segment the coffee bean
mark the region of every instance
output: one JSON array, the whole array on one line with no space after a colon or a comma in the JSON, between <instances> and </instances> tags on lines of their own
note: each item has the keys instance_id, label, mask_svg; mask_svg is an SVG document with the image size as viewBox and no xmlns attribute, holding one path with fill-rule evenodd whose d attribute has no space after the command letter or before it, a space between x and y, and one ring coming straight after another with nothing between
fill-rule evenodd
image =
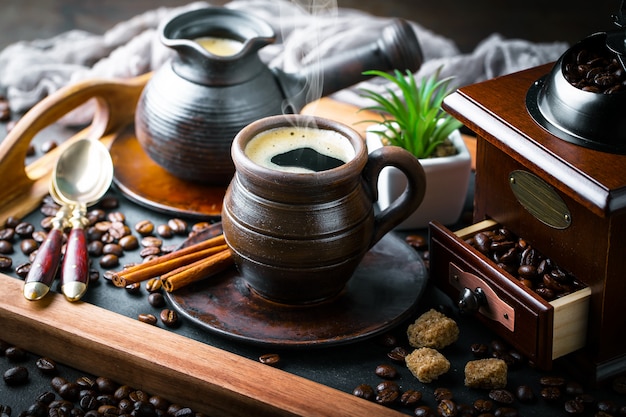
<instances>
[{"instance_id":1,"label":"coffee bean","mask_svg":"<svg viewBox=\"0 0 626 417\"><path fill-rule=\"evenodd\" d=\"M489 392L489 398L494 401L498 403L507 405L514 403L514 398L513 394L509 391L505 389L494 389Z\"/></svg>"},{"instance_id":2,"label":"coffee bean","mask_svg":"<svg viewBox=\"0 0 626 417\"><path fill-rule=\"evenodd\" d=\"M37 402L48 405L55 399L55 395L54 393L49 391L46 391L41 393L37 396L36 401Z\"/></svg>"},{"instance_id":3,"label":"coffee bean","mask_svg":"<svg viewBox=\"0 0 626 417\"><path fill-rule=\"evenodd\" d=\"M94 390L98 388L98 386L96 382L96 379L88 376L82 376L78 378L77 378L75 382L82 388L85 388L89 390Z\"/></svg>"},{"instance_id":4,"label":"coffee bean","mask_svg":"<svg viewBox=\"0 0 626 417\"><path fill-rule=\"evenodd\" d=\"M618 408L616 404L612 401L608 400L600 400L602 401L598 401L596 405L596 409L601 412L604 412L608 414L614 414L617 412Z\"/></svg>"},{"instance_id":5,"label":"coffee bean","mask_svg":"<svg viewBox=\"0 0 626 417\"><path fill-rule=\"evenodd\" d=\"M107 232L113 240L106 243L111 243L122 238L123 237L131 234L130 228L121 221L116 221L111 223L111 225Z\"/></svg>"},{"instance_id":6,"label":"coffee bean","mask_svg":"<svg viewBox=\"0 0 626 417\"><path fill-rule=\"evenodd\" d=\"M477 358L485 358L487 357L489 352L489 348L486 344L480 343L476 343L471 345L470 349L472 354Z\"/></svg>"},{"instance_id":7,"label":"coffee bean","mask_svg":"<svg viewBox=\"0 0 626 417\"><path fill-rule=\"evenodd\" d=\"M103 394L112 394L117 390L118 386L112 379L105 377L100 376L96 378L96 383L99 391Z\"/></svg>"},{"instance_id":8,"label":"coffee bean","mask_svg":"<svg viewBox=\"0 0 626 417\"><path fill-rule=\"evenodd\" d=\"M401 363L405 363L405 359L408 354L408 352L405 348L401 347L397 346L399 347L394 347L387 355L389 359L393 360L395 362Z\"/></svg>"},{"instance_id":9,"label":"coffee bean","mask_svg":"<svg viewBox=\"0 0 626 417\"><path fill-rule=\"evenodd\" d=\"M555 386L546 386L541 389L540 394L541 398L547 401L555 401L560 399L561 397L561 391L559 387Z\"/></svg>"},{"instance_id":10,"label":"coffee bean","mask_svg":"<svg viewBox=\"0 0 626 417\"><path fill-rule=\"evenodd\" d=\"M148 301L150 305L156 308L160 308L164 306L165 306L165 299L163 295L160 293L156 292L154 293L150 293L148 297Z\"/></svg>"},{"instance_id":11,"label":"coffee bean","mask_svg":"<svg viewBox=\"0 0 626 417\"><path fill-rule=\"evenodd\" d=\"M160 312L160 318L163 324L168 327L172 328L177 326L179 323L179 318L177 312L173 310L169 309L165 309Z\"/></svg>"},{"instance_id":12,"label":"coffee bean","mask_svg":"<svg viewBox=\"0 0 626 417\"><path fill-rule=\"evenodd\" d=\"M152 325L156 325L157 321L157 319L154 315L150 314L145 314L143 313L138 315L138 320L144 323Z\"/></svg>"},{"instance_id":13,"label":"coffee bean","mask_svg":"<svg viewBox=\"0 0 626 417\"><path fill-rule=\"evenodd\" d=\"M5 221L5 228L10 228L15 229L20 222L21 224L21 218L14 216L8 216L6 220Z\"/></svg>"},{"instance_id":14,"label":"coffee bean","mask_svg":"<svg viewBox=\"0 0 626 417\"><path fill-rule=\"evenodd\" d=\"M87 248L88 254L93 257L98 257L102 255L103 253L104 244L100 241L99 240L95 240L88 243Z\"/></svg>"},{"instance_id":15,"label":"coffee bean","mask_svg":"<svg viewBox=\"0 0 626 417\"><path fill-rule=\"evenodd\" d=\"M115 398L113 393L106 393L108 394L103 394L97 395L97 397L96 398L101 405L110 406L115 406L118 402Z\"/></svg>"},{"instance_id":16,"label":"coffee bean","mask_svg":"<svg viewBox=\"0 0 626 417\"><path fill-rule=\"evenodd\" d=\"M137 283L132 283L128 284L125 286L125 290L130 294L136 295L141 293L141 283L139 282L135 282Z\"/></svg>"},{"instance_id":17,"label":"coffee bean","mask_svg":"<svg viewBox=\"0 0 626 417\"><path fill-rule=\"evenodd\" d=\"M35 230L35 226L34 226L30 223L26 222L22 222L15 226L15 232L20 238L25 239L30 238Z\"/></svg>"},{"instance_id":18,"label":"coffee bean","mask_svg":"<svg viewBox=\"0 0 626 417\"><path fill-rule=\"evenodd\" d=\"M148 280L147 280L145 284L146 289L149 293L160 292L163 286L162 284L162 280L159 278L152 278Z\"/></svg>"},{"instance_id":19,"label":"coffee bean","mask_svg":"<svg viewBox=\"0 0 626 417\"><path fill-rule=\"evenodd\" d=\"M440 387L435 389L433 394L436 402L439 402L445 399L451 399L453 398L453 394L451 390L447 388Z\"/></svg>"},{"instance_id":20,"label":"coffee bean","mask_svg":"<svg viewBox=\"0 0 626 417\"><path fill-rule=\"evenodd\" d=\"M102 199L101 199L99 204L101 208L105 209L106 210L114 209L118 207L119 207L119 201L116 197L110 196L106 196Z\"/></svg>"},{"instance_id":21,"label":"coffee bean","mask_svg":"<svg viewBox=\"0 0 626 417\"><path fill-rule=\"evenodd\" d=\"M177 218L173 218L173 219L168 220L167 224L170 227L174 234L178 235L182 235L186 234L187 230L187 222L181 219Z\"/></svg>"},{"instance_id":22,"label":"coffee bean","mask_svg":"<svg viewBox=\"0 0 626 417\"><path fill-rule=\"evenodd\" d=\"M3 254L8 255L14 253L14 249L13 245L10 241L6 240L0 240L0 254Z\"/></svg>"},{"instance_id":23,"label":"coffee bean","mask_svg":"<svg viewBox=\"0 0 626 417\"><path fill-rule=\"evenodd\" d=\"M100 259L99 264L102 268L107 269L115 268L115 267L119 266L119 257L113 254L106 254Z\"/></svg>"},{"instance_id":24,"label":"coffee bean","mask_svg":"<svg viewBox=\"0 0 626 417\"><path fill-rule=\"evenodd\" d=\"M515 392L516 393L516 397L520 402L525 403L531 403L535 401L536 397L533 390L531 386L527 385L521 385L519 386L518 386Z\"/></svg>"},{"instance_id":25,"label":"coffee bean","mask_svg":"<svg viewBox=\"0 0 626 417\"><path fill-rule=\"evenodd\" d=\"M187 407L183 407L176 411L173 415L175 417L195 417L195 413L191 409Z\"/></svg>"},{"instance_id":26,"label":"coffee bean","mask_svg":"<svg viewBox=\"0 0 626 417\"><path fill-rule=\"evenodd\" d=\"M159 248L162 246L163 242L161 239L153 236L146 236L141 239L141 246L146 247L155 247Z\"/></svg>"},{"instance_id":27,"label":"coffee bean","mask_svg":"<svg viewBox=\"0 0 626 417\"><path fill-rule=\"evenodd\" d=\"M400 395L398 390L387 388L377 392L375 398L375 402L379 403L379 404L388 406L396 402Z\"/></svg>"},{"instance_id":28,"label":"coffee bean","mask_svg":"<svg viewBox=\"0 0 626 417\"><path fill-rule=\"evenodd\" d=\"M56 376L51 379L51 385L54 390L58 393L58 392L62 386L68 382L65 378L58 376Z\"/></svg>"},{"instance_id":29,"label":"coffee bean","mask_svg":"<svg viewBox=\"0 0 626 417\"><path fill-rule=\"evenodd\" d=\"M420 406L418 406L414 411L414 416L419 417L437 417L436 413L433 409L428 406L424 405Z\"/></svg>"},{"instance_id":30,"label":"coffee bean","mask_svg":"<svg viewBox=\"0 0 626 417\"><path fill-rule=\"evenodd\" d=\"M58 393L63 399L74 402L78 400L80 392L80 387L74 382L68 382L59 387Z\"/></svg>"},{"instance_id":31,"label":"coffee bean","mask_svg":"<svg viewBox=\"0 0 626 417\"><path fill-rule=\"evenodd\" d=\"M119 241L119 243L123 249L129 251L137 249L139 246L139 242L137 238L133 235L127 235L122 237Z\"/></svg>"},{"instance_id":32,"label":"coffee bean","mask_svg":"<svg viewBox=\"0 0 626 417\"><path fill-rule=\"evenodd\" d=\"M17 276L23 279L27 276L30 271L31 267L31 263L30 262L26 262L19 265L15 268L15 272Z\"/></svg>"},{"instance_id":33,"label":"coffee bean","mask_svg":"<svg viewBox=\"0 0 626 417\"><path fill-rule=\"evenodd\" d=\"M5 271L7 271L11 269L13 263L12 258L9 257L4 255L0 255L0 270Z\"/></svg>"},{"instance_id":34,"label":"coffee bean","mask_svg":"<svg viewBox=\"0 0 626 417\"><path fill-rule=\"evenodd\" d=\"M83 411L88 412L86 411L97 410L100 406L101 405L96 398L96 396L91 394L87 394L80 397L79 401L79 405Z\"/></svg>"},{"instance_id":35,"label":"coffee bean","mask_svg":"<svg viewBox=\"0 0 626 417\"><path fill-rule=\"evenodd\" d=\"M143 220L135 224L134 228L136 232L143 236L147 236L152 234L154 231L155 227L153 222L149 220Z\"/></svg>"},{"instance_id":36,"label":"coffee bean","mask_svg":"<svg viewBox=\"0 0 626 417\"><path fill-rule=\"evenodd\" d=\"M473 408L479 413L485 413L493 411L494 405L492 401L487 399L479 398L473 402Z\"/></svg>"},{"instance_id":37,"label":"coffee bean","mask_svg":"<svg viewBox=\"0 0 626 417\"><path fill-rule=\"evenodd\" d=\"M125 215L121 212L117 211L114 211L107 214L107 215L106 219L112 223L120 222L118 223L124 223L126 219Z\"/></svg>"},{"instance_id":38,"label":"coffee bean","mask_svg":"<svg viewBox=\"0 0 626 417\"><path fill-rule=\"evenodd\" d=\"M32 254L34 252L38 249L39 245L35 240L31 238L23 239L20 243L20 248L23 254L28 255Z\"/></svg>"},{"instance_id":39,"label":"coffee bean","mask_svg":"<svg viewBox=\"0 0 626 417\"><path fill-rule=\"evenodd\" d=\"M5 229L0 229L0 240L5 240L10 242L13 241L15 234L15 230L12 228L3 228Z\"/></svg>"},{"instance_id":40,"label":"coffee bean","mask_svg":"<svg viewBox=\"0 0 626 417\"><path fill-rule=\"evenodd\" d=\"M496 409L494 413L494 417L518 417L519 415L518 411L514 408L510 407L500 407Z\"/></svg>"},{"instance_id":41,"label":"coffee bean","mask_svg":"<svg viewBox=\"0 0 626 417\"><path fill-rule=\"evenodd\" d=\"M10 386L16 386L25 384L29 381L29 376L28 369L22 366L17 366L8 369L4 372L3 377L5 383Z\"/></svg>"},{"instance_id":42,"label":"coffee bean","mask_svg":"<svg viewBox=\"0 0 626 417\"><path fill-rule=\"evenodd\" d=\"M565 410L568 415L579 415L584 413L585 412L585 408L583 404L575 400L569 400L565 402L564 407Z\"/></svg>"},{"instance_id":43,"label":"coffee bean","mask_svg":"<svg viewBox=\"0 0 626 417\"><path fill-rule=\"evenodd\" d=\"M395 390L399 392L400 388L397 382L390 380L385 380L381 382L374 388L377 392L389 389Z\"/></svg>"},{"instance_id":44,"label":"coffee bean","mask_svg":"<svg viewBox=\"0 0 626 417\"><path fill-rule=\"evenodd\" d=\"M387 364L381 364L376 367L375 372L376 375L384 379L394 379L398 377L398 373L396 369L392 366Z\"/></svg>"},{"instance_id":45,"label":"coffee bean","mask_svg":"<svg viewBox=\"0 0 626 417\"><path fill-rule=\"evenodd\" d=\"M156 246L151 246L153 247L146 247L141 249L139 254L141 258L146 258L150 256L155 256L160 255L161 251L160 247Z\"/></svg>"},{"instance_id":46,"label":"coffee bean","mask_svg":"<svg viewBox=\"0 0 626 417\"><path fill-rule=\"evenodd\" d=\"M156 410L166 411L168 409L169 405L169 401L162 397L157 395L155 395L150 397L148 401L154 406Z\"/></svg>"},{"instance_id":47,"label":"coffee bean","mask_svg":"<svg viewBox=\"0 0 626 417\"><path fill-rule=\"evenodd\" d=\"M539 381L542 386L547 387L563 387L565 384L565 380L563 377L555 376L542 376Z\"/></svg>"},{"instance_id":48,"label":"coffee bean","mask_svg":"<svg viewBox=\"0 0 626 417\"><path fill-rule=\"evenodd\" d=\"M119 244L113 243L109 243L103 246L103 254L112 254L117 256L118 257L122 256L124 252L123 248Z\"/></svg>"},{"instance_id":49,"label":"coffee bean","mask_svg":"<svg viewBox=\"0 0 626 417\"><path fill-rule=\"evenodd\" d=\"M148 394L145 391L141 390L133 390L129 393L128 398L135 403L140 402L147 402L149 398Z\"/></svg>"},{"instance_id":50,"label":"coffee bean","mask_svg":"<svg viewBox=\"0 0 626 417\"><path fill-rule=\"evenodd\" d=\"M174 233L169 225L165 224L160 224L162 225L157 226L157 234L162 237L165 238L169 238L173 237Z\"/></svg>"},{"instance_id":51,"label":"coffee bean","mask_svg":"<svg viewBox=\"0 0 626 417\"><path fill-rule=\"evenodd\" d=\"M260 356L259 357L259 361L264 364L272 366L277 366L280 362L280 358L279 354L273 353L267 353L269 354L264 354Z\"/></svg>"},{"instance_id":52,"label":"coffee bean","mask_svg":"<svg viewBox=\"0 0 626 417\"><path fill-rule=\"evenodd\" d=\"M412 389L407 389L400 397L400 403L406 406L412 406L417 404L422 398L422 393L419 391Z\"/></svg>"},{"instance_id":53,"label":"coffee bean","mask_svg":"<svg viewBox=\"0 0 626 417\"><path fill-rule=\"evenodd\" d=\"M360 398L362 398L371 401L375 400L375 393L373 389L370 385L366 384L361 384L354 388L354 389L352 393L356 396Z\"/></svg>"},{"instance_id":54,"label":"coffee bean","mask_svg":"<svg viewBox=\"0 0 626 417\"><path fill-rule=\"evenodd\" d=\"M47 153L51 151L57 147L58 145L58 143L56 141L52 140L47 140L41 144L41 149L43 153Z\"/></svg>"},{"instance_id":55,"label":"coffee bean","mask_svg":"<svg viewBox=\"0 0 626 417\"><path fill-rule=\"evenodd\" d=\"M15 346L9 346L11 347L7 347L3 354L12 362L21 362L25 361L28 357L28 353L23 349Z\"/></svg>"},{"instance_id":56,"label":"coffee bean","mask_svg":"<svg viewBox=\"0 0 626 417\"><path fill-rule=\"evenodd\" d=\"M455 402L449 399L445 399L440 401L438 405L437 409L439 416L444 417L456 417L458 413L457 406Z\"/></svg>"},{"instance_id":57,"label":"coffee bean","mask_svg":"<svg viewBox=\"0 0 626 417\"><path fill-rule=\"evenodd\" d=\"M40 357L36 362L36 366L39 370L40 371L45 374L55 374L57 371L57 366L55 362L51 359L46 357Z\"/></svg>"},{"instance_id":58,"label":"coffee bean","mask_svg":"<svg viewBox=\"0 0 626 417\"><path fill-rule=\"evenodd\" d=\"M37 231L37 230L33 232L32 236L33 240L34 240L39 244L43 243L46 239L47 237L47 233L43 231Z\"/></svg>"}]
</instances>

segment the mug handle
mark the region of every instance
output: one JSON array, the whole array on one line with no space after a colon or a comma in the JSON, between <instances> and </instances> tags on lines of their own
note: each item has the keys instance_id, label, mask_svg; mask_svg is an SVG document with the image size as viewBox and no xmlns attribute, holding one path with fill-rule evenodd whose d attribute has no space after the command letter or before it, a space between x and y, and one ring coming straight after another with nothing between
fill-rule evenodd
<instances>
[{"instance_id":1,"label":"mug handle","mask_svg":"<svg viewBox=\"0 0 626 417\"><path fill-rule=\"evenodd\" d=\"M386 209L375 216L374 234L370 243L370 248L379 241L382 237L407 218L419 207L424 198L426 187L426 179L424 170L418 159L409 152L400 147L387 145L377 149L369 154L367 163L362 173L364 179L370 190L373 204L378 200L378 178L383 168L391 166L400 170L407 177L407 186L402 194L395 200Z\"/></svg>"}]
</instances>

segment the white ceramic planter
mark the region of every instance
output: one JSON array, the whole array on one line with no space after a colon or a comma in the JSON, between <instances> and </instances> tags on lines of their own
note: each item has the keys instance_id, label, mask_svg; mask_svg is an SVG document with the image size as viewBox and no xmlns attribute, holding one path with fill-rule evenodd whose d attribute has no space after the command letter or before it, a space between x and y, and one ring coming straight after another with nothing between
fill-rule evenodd
<instances>
[{"instance_id":1,"label":"white ceramic planter","mask_svg":"<svg viewBox=\"0 0 626 417\"><path fill-rule=\"evenodd\" d=\"M459 152L455 155L447 157L419 159L426 173L426 190L424 200L415 212L395 229L401 230L427 228L429 221L437 220L445 225L451 225L459 220L466 198L471 171L471 156L458 130L451 134L450 138ZM396 168L389 167L383 169L379 177L378 186L379 195L378 206L382 210L389 206L404 190L406 186L406 177ZM368 129L365 136L369 153L383 145L377 132L383 127L376 124Z\"/></svg>"}]
</instances>

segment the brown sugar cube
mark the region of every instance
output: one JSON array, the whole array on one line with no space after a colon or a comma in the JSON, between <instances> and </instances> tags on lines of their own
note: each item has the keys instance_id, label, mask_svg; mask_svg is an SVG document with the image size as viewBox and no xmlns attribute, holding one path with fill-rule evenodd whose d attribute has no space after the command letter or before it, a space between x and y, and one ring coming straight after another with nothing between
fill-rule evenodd
<instances>
[{"instance_id":1,"label":"brown sugar cube","mask_svg":"<svg viewBox=\"0 0 626 417\"><path fill-rule=\"evenodd\" d=\"M428 347L436 349L441 349L455 342L458 338L459 334L459 330L458 326L454 320L435 310L432 309L419 316L414 323L408 326L407 333L410 346L417 348L422 347Z\"/></svg>"},{"instance_id":2,"label":"brown sugar cube","mask_svg":"<svg viewBox=\"0 0 626 417\"><path fill-rule=\"evenodd\" d=\"M500 359L492 358L468 361L465 367L465 386L472 388L492 389L503 388L507 385L507 366L506 362Z\"/></svg>"},{"instance_id":3,"label":"brown sugar cube","mask_svg":"<svg viewBox=\"0 0 626 417\"><path fill-rule=\"evenodd\" d=\"M415 377L422 383L429 383L446 373L450 368L450 362L441 353L436 350L431 348L424 347L422 348L416 349L405 357L405 362L408 368Z\"/></svg>"}]
</instances>

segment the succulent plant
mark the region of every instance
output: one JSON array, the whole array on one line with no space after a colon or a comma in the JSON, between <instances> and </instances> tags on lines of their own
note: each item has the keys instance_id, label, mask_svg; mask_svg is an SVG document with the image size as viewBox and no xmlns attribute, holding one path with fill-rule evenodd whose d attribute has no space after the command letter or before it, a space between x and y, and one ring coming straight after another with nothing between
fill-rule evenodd
<instances>
[{"instance_id":1,"label":"succulent plant","mask_svg":"<svg viewBox=\"0 0 626 417\"><path fill-rule=\"evenodd\" d=\"M363 109L380 113L383 117L381 124L385 128L375 132L380 135L383 143L402 147L420 159L431 157L439 146L445 143L449 135L455 130L461 127L462 123L443 110L441 106L444 99L451 91L449 87L452 77L440 79L441 66L437 71L430 76L422 79L419 84L412 73L407 70L405 74L396 69L393 74L375 70L365 71L363 75L383 77L399 88L398 92L390 86L386 88L386 95L369 89L361 89L362 96L373 100L376 104Z\"/></svg>"}]
</instances>

